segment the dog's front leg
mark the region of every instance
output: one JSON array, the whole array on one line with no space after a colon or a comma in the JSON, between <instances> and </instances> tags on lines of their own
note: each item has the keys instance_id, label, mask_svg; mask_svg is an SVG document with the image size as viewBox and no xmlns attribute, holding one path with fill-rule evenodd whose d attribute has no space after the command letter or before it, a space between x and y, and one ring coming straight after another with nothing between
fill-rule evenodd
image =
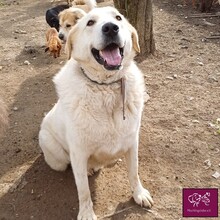
<instances>
[{"instance_id":1,"label":"dog's front leg","mask_svg":"<svg viewBox=\"0 0 220 220\"><path fill-rule=\"evenodd\" d=\"M130 148L126 154L126 160L128 172L128 177L130 182L131 188L135 202L140 205L145 207L149 207L150 208L153 204L153 200L148 190L144 188L143 187L140 181L138 173L138 143L137 141L137 145Z\"/></svg>"},{"instance_id":2,"label":"dog's front leg","mask_svg":"<svg viewBox=\"0 0 220 220\"><path fill-rule=\"evenodd\" d=\"M87 172L87 162L88 158L85 157L85 154L81 154L77 151L77 155L73 154L73 153L70 155L72 168L73 170L74 175L78 193L79 203L79 213L77 219L78 220L97 220L97 218L93 210L93 204L91 198L89 187Z\"/></svg>"}]
</instances>

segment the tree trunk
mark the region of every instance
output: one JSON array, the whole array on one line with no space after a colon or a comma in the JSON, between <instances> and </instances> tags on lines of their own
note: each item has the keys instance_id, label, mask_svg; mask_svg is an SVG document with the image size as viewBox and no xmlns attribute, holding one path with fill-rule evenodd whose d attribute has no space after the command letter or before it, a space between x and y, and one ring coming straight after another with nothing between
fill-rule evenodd
<instances>
[{"instance_id":1,"label":"tree trunk","mask_svg":"<svg viewBox=\"0 0 220 220\"><path fill-rule=\"evenodd\" d=\"M199 10L202 12L210 12L213 2L213 0L200 0L199 3Z\"/></svg>"},{"instance_id":2,"label":"tree trunk","mask_svg":"<svg viewBox=\"0 0 220 220\"><path fill-rule=\"evenodd\" d=\"M143 60L146 56L150 54L154 54L155 50L155 44L153 36L153 19L152 4L152 0L114 0L115 7L123 14L136 29L138 33L139 37L139 41L141 52L138 56L138 60Z\"/></svg>"}]
</instances>

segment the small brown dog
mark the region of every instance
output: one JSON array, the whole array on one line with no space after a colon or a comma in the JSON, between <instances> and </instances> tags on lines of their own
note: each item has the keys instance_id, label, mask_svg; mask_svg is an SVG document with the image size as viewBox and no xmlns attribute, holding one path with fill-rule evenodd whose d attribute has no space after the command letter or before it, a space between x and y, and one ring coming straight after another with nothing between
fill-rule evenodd
<instances>
[{"instance_id":1,"label":"small brown dog","mask_svg":"<svg viewBox=\"0 0 220 220\"><path fill-rule=\"evenodd\" d=\"M8 116L7 109L3 101L0 99L0 137L2 136L4 132L7 127L8 123Z\"/></svg>"},{"instance_id":2,"label":"small brown dog","mask_svg":"<svg viewBox=\"0 0 220 220\"><path fill-rule=\"evenodd\" d=\"M52 55L53 53L54 58L56 58L60 56L60 51L62 47L62 44L60 39L59 39L57 30L55 28L51 28L46 32L47 48L46 47L45 52L47 52L49 50Z\"/></svg>"}]
</instances>

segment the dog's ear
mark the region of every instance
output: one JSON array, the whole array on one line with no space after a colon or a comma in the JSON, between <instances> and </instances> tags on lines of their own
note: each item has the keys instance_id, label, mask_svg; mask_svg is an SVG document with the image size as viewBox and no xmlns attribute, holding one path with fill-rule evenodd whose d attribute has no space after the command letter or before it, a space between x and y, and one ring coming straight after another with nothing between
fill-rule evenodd
<instances>
[{"instance_id":1,"label":"dog's ear","mask_svg":"<svg viewBox=\"0 0 220 220\"><path fill-rule=\"evenodd\" d=\"M50 49L49 48L50 47L45 48L45 52L46 52Z\"/></svg>"},{"instance_id":2,"label":"dog's ear","mask_svg":"<svg viewBox=\"0 0 220 220\"><path fill-rule=\"evenodd\" d=\"M76 10L78 11L74 12L76 15L76 20L80 19L87 14L82 10Z\"/></svg>"},{"instance_id":3,"label":"dog's ear","mask_svg":"<svg viewBox=\"0 0 220 220\"><path fill-rule=\"evenodd\" d=\"M68 35L66 44L65 49L68 59L68 61L71 57L71 56L73 49L73 44L76 31L74 30L77 28L73 27L69 33L69 35Z\"/></svg>"},{"instance_id":4,"label":"dog's ear","mask_svg":"<svg viewBox=\"0 0 220 220\"><path fill-rule=\"evenodd\" d=\"M134 50L138 53L140 53L139 39L138 36L136 29L130 24L129 23L129 28L131 32L132 42Z\"/></svg>"},{"instance_id":5,"label":"dog's ear","mask_svg":"<svg viewBox=\"0 0 220 220\"><path fill-rule=\"evenodd\" d=\"M66 9L62 10L64 11L59 12L58 16L58 20L60 20L61 15L63 14Z\"/></svg>"}]
</instances>

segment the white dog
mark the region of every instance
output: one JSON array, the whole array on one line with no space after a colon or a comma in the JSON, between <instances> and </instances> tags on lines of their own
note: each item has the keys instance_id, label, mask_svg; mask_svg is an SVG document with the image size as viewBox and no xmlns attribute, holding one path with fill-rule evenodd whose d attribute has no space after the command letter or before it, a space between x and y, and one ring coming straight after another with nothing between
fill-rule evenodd
<instances>
[{"instance_id":1,"label":"white dog","mask_svg":"<svg viewBox=\"0 0 220 220\"><path fill-rule=\"evenodd\" d=\"M43 120L39 136L39 141L46 160L50 167L59 171L65 170L68 164L71 163L78 192L79 202L79 209L78 220L93 220L97 219L94 213L89 187L87 173L94 171L124 155L128 166L128 175L134 200L141 206L150 207L153 205L153 201L148 191L141 184L138 174L138 153L139 131L144 100L145 85L142 74L133 61L136 52L139 52L138 37L136 31L120 13L115 9L111 7L104 8L96 8L83 17L79 21L73 28L70 33L66 44L70 59L58 74L55 76L54 81L59 98L56 104Z\"/></svg>"}]
</instances>

